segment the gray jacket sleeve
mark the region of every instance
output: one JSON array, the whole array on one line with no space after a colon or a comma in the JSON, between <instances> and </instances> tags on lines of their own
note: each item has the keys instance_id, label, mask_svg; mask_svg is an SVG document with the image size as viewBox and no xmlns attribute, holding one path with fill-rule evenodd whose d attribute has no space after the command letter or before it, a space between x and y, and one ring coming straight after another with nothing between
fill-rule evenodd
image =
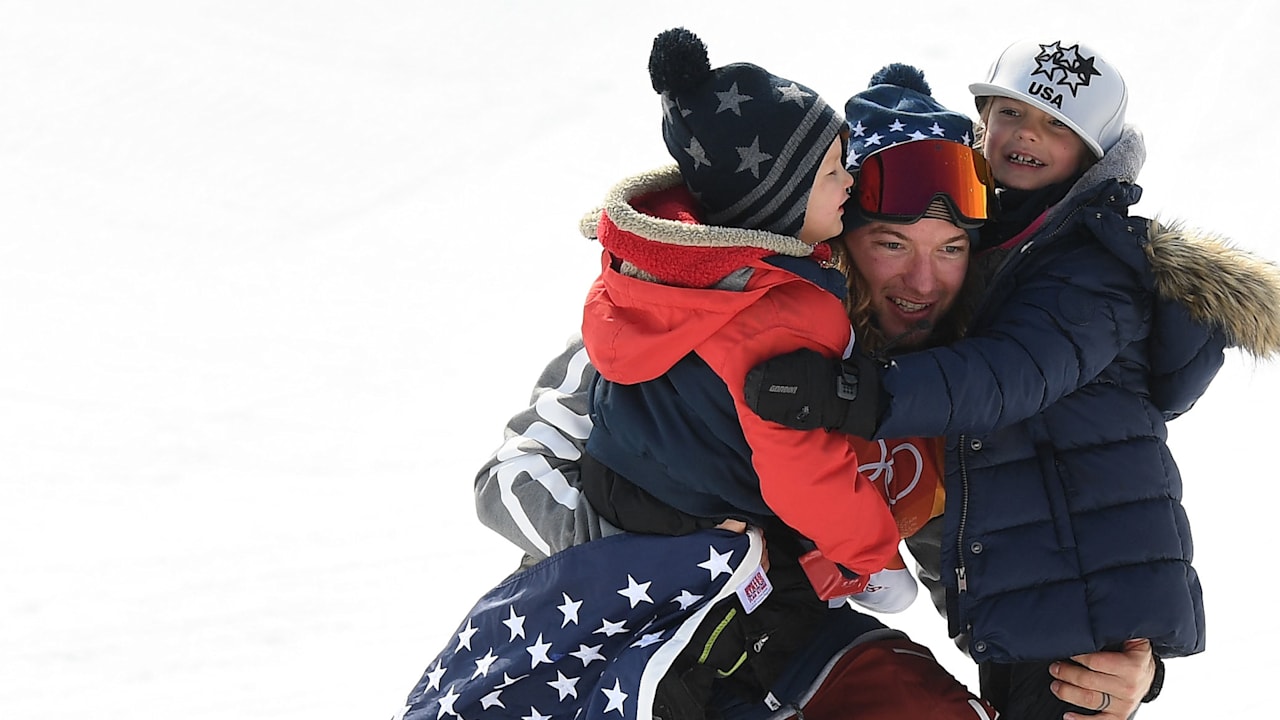
<instances>
[{"instance_id":1,"label":"gray jacket sleeve","mask_svg":"<svg viewBox=\"0 0 1280 720\"><path fill-rule=\"evenodd\" d=\"M568 547L619 532L599 517L579 491L581 479L580 460L591 428L587 392L597 373L589 362L581 337L574 337L565 350L546 367L534 388L530 405L511 418L504 431L504 442L476 474L474 489L477 514L481 522L521 548L527 556L525 564L542 559Z\"/></svg>"}]
</instances>

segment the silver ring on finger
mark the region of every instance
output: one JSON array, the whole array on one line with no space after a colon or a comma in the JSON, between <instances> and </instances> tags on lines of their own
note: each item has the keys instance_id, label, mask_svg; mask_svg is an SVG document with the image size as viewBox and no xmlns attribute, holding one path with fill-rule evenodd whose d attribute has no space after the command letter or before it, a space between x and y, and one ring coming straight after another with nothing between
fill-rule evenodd
<instances>
[{"instance_id":1,"label":"silver ring on finger","mask_svg":"<svg viewBox=\"0 0 1280 720\"><path fill-rule=\"evenodd\" d=\"M1099 707L1095 708L1096 712L1102 712L1106 710L1110 705L1112 701L1112 698L1110 694L1104 692L1102 695L1103 696L1102 701Z\"/></svg>"}]
</instances>

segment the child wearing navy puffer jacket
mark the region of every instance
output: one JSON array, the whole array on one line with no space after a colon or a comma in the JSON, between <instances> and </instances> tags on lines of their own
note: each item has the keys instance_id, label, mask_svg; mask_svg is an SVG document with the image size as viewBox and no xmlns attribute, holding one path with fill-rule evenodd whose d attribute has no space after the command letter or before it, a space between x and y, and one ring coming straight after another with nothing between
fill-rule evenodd
<instances>
[{"instance_id":1,"label":"child wearing navy puffer jacket","mask_svg":"<svg viewBox=\"0 0 1280 720\"><path fill-rule=\"evenodd\" d=\"M946 509L942 521L940 563L950 629L980 666L984 695L1009 717L1032 718L1106 712L1113 699L1104 693L1086 709L1053 698L1048 667L1076 655L1149 642L1158 657L1188 656L1205 648L1205 619L1180 477L1166 441L1165 423L1191 408L1220 368L1228 344L1264 357L1280 353L1280 278L1275 267L1219 242L1128 214L1142 193L1135 181L1146 155L1140 132L1126 124L1127 85L1113 66L1086 44L1015 42L994 63L985 81L971 85L985 128L982 147L1000 188L1000 218L983 228L981 261L990 275L969 319L966 338L947 347L896 356L860 382L878 383L880 390L848 401L809 377L848 371L820 358L795 354L765 362L748 375L748 401L765 419L796 425L798 408L806 406L806 421L834 429L872 428L873 437L940 435L947 437ZM768 389L798 384L799 391L783 396Z\"/></svg>"}]
</instances>

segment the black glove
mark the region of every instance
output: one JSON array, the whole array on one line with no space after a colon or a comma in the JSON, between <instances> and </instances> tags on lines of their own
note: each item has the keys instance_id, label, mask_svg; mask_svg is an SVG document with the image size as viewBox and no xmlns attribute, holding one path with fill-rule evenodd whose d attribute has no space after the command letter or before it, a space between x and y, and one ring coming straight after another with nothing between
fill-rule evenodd
<instances>
[{"instance_id":1,"label":"black glove","mask_svg":"<svg viewBox=\"0 0 1280 720\"><path fill-rule=\"evenodd\" d=\"M846 360L827 358L814 350L801 349L765 361L752 369L746 376L744 391L747 405L762 418L801 430L828 429L868 438L873 435L879 423L880 407L880 374L882 366L876 360L856 351Z\"/></svg>"}]
</instances>

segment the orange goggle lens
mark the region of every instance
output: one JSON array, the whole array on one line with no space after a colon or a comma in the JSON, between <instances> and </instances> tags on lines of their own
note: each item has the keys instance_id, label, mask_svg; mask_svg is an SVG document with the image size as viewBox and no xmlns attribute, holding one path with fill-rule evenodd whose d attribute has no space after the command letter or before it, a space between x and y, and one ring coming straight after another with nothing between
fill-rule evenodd
<instances>
[{"instance_id":1,"label":"orange goggle lens","mask_svg":"<svg viewBox=\"0 0 1280 720\"><path fill-rule=\"evenodd\" d=\"M984 158L968 146L952 141L931 139L908 142L891 146L866 158L859 168L852 194L862 214L870 219L902 223L913 222L923 217L932 202L939 197L946 201L957 224L966 227L979 227L989 216L989 205L994 186L990 169Z\"/></svg>"}]
</instances>

